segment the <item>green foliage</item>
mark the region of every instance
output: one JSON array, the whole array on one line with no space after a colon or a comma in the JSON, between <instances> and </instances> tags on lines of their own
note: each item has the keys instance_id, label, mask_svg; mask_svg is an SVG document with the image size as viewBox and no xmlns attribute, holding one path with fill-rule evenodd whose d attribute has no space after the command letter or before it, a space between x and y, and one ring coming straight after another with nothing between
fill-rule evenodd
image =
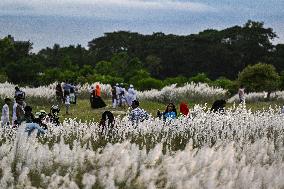
<instances>
[{"instance_id":1,"label":"green foliage","mask_svg":"<svg viewBox=\"0 0 284 189\"><path fill-rule=\"evenodd\" d=\"M95 82L96 81L100 81L101 83L114 85L116 83L123 83L124 81L124 79L120 77L111 76L109 75L104 75L96 74L88 78L88 82L91 83Z\"/></svg>"},{"instance_id":2,"label":"green foliage","mask_svg":"<svg viewBox=\"0 0 284 189\"><path fill-rule=\"evenodd\" d=\"M141 80L137 82L136 87L140 90L145 90L156 89L160 89L164 86L162 81L160 80L149 77L150 78L146 78Z\"/></svg>"},{"instance_id":3,"label":"green foliage","mask_svg":"<svg viewBox=\"0 0 284 189\"><path fill-rule=\"evenodd\" d=\"M213 82L211 83L215 86L229 90L228 91L230 96L236 94L238 89L238 83L235 81L230 80L224 77L221 77L219 78Z\"/></svg>"},{"instance_id":4,"label":"green foliage","mask_svg":"<svg viewBox=\"0 0 284 189\"><path fill-rule=\"evenodd\" d=\"M136 86L137 86L138 82L141 80L148 78L150 78L150 73L145 70L141 69L141 70L136 71L135 75L129 79L128 83L133 84Z\"/></svg>"},{"instance_id":5,"label":"green foliage","mask_svg":"<svg viewBox=\"0 0 284 189\"><path fill-rule=\"evenodd\" d=\"M188 79L186 77L182 76L177 76L179 77L166 78L164 81L164 85L178 84L176 85L180 86L188 82Z\"/></svg>"},{"instance_id":6,"label":"green foliage","mask_svg":"<svg viewBox=\"0 0 284 189\"><path fill-rule=\"evenodd\" d=\"M239 75L239 76L238 80L241 85L244 85L248 92L249 91L254 91L259 92L264 91L271 92L277 89L279 85L280 81L280 77L273 66L268 64L265 64L259 63L257 64L252 66L250 65L245 68Z\"/></svg>"},{"instance_id":7,"label":"green foliage","mask_svg":"<svg viewBox=\"0 0 284 189\"><path fill-rule=\"evenodd\" d=\"M284 90L284 71L281 71L280 74L280 81L279 88L280 90Z\"/></svg>"},{"instance_id":8,"label":"green foliage","mask_svg":"<svg viewBox=\"0 0 284 189\"><path fill-rule=\"evenodd\" d=\"M25 84L26 81L29 81L29 84L33 85L37 85L37 79L41 69L41 65L40 65L32 59L30 58L24 58L22 59L21 59L15 63L10 63L6 66L5 70L8 77L10 81L14 83Z\"/></svg>"},{"instance_id":9,"label":"green foliage","mask_svg":"<svg viewBox=\"0 0 284 189\"><path fill-rule=\"evenodd\" d=\"M53 82L58 81L59 81L60 72L59 69L55 69L55 68L53 69L49 69L45 70L45 71L41 76L40 74L39 79L40 83L46 85Z\"/></svg>"},{"instance_id":10,"label":"green foliage","mask_svg":"<svg viewBox=\"0 0 284 189\"><path fill-rule=\"evenodd\" d=\"M57 43L51 48L48 47L35 54L31 53L32 45L31 41L15 41L11 35L0 39L0 65L3 72L3 81L7 76L9 81L29 85L48 84L55 81L72 80L79 82L92 81L96 79L100 79L105 82L109 81L113 82L123 80L124 83L129 83L136 84L140 79L156 78L164 81L165 84L177 83L180 84L187 81L187 78L193 76L190 81L211 83L211 81L223 76L231 80L235 80L240 72L249 64L253 65L259 62L266 62L274 65L279 72L284 70L283 62L284 58L284 44L273 45L270 41L276 37L276 35L271 28L266 28L262 22L249 21L242 26L235 26L220 30L208 29L196 34L181 36L171 34L167 35L160 32L149 35L144 35L134 32L122 31L107 33L103 36L92 40L88 43L88 50L80 45L75 46L61 47ZM226 88L234 88L226 80L218 80L212 84L223 86ZM19 70L29 73L16 73ZM56 71L52 69L59 69Z\"/></svg>"},{"instance_id":11,"label":"green foliage","mask_svg":"<svg viewBox=\"0 0 284 189\"><path fill-rule=\"evenodd\" d=\"M115 71L113 67L112 68L112 63L107 61L101 61L96 64L95 68L97 72L98 73L102 75L114 75L115 73Z\"/></svg>"},{"instance_id":12,"label":"green foliage","mask_svg":"<svg viewBox=\"0 0 284 189\"><path fill-rule=\"evenodd\" d=\"M145 62L147 68L151 74L155 76L159 76L160 73L162 69L161 60L160 58L154 55L150 55L146 57Z\"/></svg>"},{"instance_id":13,"label":"green foliage","mask_svg":"<svg viewBox=\"0 0 284 189\"><path fill-rule=\"evenodd\" d=\"M8 77L4 71L0 71L0 82L3 83L7 81L8 81Z\"/></svg>"},{"instance_id":14,"label":"green foliage","mask_svg":"<svg viewBox=\"0 0 284 189\"><path fill-rule=\"evenodd\" d=\"M199 82L204 83L211 83L211 81L207 76L205 73L200 73L195 76L190 78L190 81L197 83Z\"/></svg>"},{"instance_id":15,"label":"green foliage","mask_svg":"<svg viewBox=\"0 0 284 189\"><path fill-rule=\"evenodd\" d=\"M84 65L79 71L79 75L85 77L89 76L94 74L94 70L93 66L89 65Z\"/></svg>"}]
</instances>

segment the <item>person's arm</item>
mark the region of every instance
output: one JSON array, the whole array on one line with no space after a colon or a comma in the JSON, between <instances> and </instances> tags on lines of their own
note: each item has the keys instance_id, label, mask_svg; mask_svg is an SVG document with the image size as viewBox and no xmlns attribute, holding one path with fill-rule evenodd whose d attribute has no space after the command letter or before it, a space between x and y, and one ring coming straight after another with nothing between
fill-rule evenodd
<instances>
[{"instance_id":1,"label":"person's arm","mask_svg":"<svg viewBox=\"0 0 284 189\"><path fill-rule=\"evenodd\" d=\"M129 115L129 120L133 122L135 118L135 115L133 111L131 111Z\"/></svg>"},{"instance_id":2,"label":"person's arm","mask_svg":"<svg viewBox=\"0 0 284 189\"><path fill-rule=\"evenodd\" d=\"M16 110L16 116L18 119L21 113L21 110L19 106L20 105L17 105Z\"/></svg>"},{"instance_id":3,"label":"person's arm","mask_svg":"<svg viewBox=\"0 0 284 189\"><path fill-rule=\"evenodd\" d=\"M3 117L7 118L8 116L9 110L7 106L4 106L3 109Z\"/></svg>"}]
</instances>

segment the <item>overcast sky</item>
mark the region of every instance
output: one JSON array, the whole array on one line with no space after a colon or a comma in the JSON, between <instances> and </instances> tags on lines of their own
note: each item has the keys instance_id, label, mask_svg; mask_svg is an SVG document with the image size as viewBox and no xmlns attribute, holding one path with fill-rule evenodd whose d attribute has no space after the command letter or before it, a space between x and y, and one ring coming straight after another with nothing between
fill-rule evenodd
<instances>
[{"instance_id":1,"label":"overcast sky","mask_svg":"<svg viewBox=\"0 0 284 189\"><path fill-rule=\"evenodd\" d=\"M284 0L179 0L0 0L0 38L9 34L13 35L17 40L29 40L34 43L34 51L47 47L51 47L55 43L65 46L72 44L81 44L87 47L87 42L96 37L102 36L104 32L108 32L124 30L149 34L157 32L171 33L185 35L198 32L208 28L221 29L235 25L243 25L247 20L264 21L266 27L272 27L279 37L274 43L284 43Z\"/></svg>"}]
</instances>

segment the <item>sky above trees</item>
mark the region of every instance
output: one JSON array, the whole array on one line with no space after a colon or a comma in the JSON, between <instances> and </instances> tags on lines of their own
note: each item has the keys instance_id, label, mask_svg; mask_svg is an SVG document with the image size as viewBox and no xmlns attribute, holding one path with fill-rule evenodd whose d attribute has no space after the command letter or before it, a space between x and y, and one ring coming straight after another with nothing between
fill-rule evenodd
<instances>
[{"instance_id":1,"label":"sky above trees","mask_svg":"<svg viewBox=\"0 0 284 189\"><path fill-rule=\"evenodd\" d=\"M174 0L69 0L1 0L0 5L0 38L9 34L14 35L17 40L29 40L34 43L34 52L47 46L51 46L55 43L65 46L71 44L81 44L86 47L88 41L96 37L102 36L104 32L109 32L123 30L139 32L144 34L158 32L171 33L185 35L198 32L208 28L221 29L235 25L240 25L244 23L249 19L264 22L266 27L272 27L279 37L274 43L284 43L284 0L237 0L233 1L229 0Z\"/></svg>"}]
</instances>

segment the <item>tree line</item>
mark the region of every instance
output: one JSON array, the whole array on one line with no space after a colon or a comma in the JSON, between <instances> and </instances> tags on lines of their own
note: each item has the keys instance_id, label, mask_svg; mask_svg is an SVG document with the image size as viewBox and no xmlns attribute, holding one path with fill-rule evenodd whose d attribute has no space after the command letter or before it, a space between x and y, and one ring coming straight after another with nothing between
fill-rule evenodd
<instances>
[{"instance_id":1,"label":"tree line","mask_svg":"<svg viewBox=\"0 0 284 189\"><path fill-rule=\"evenodd\" d=\"M171 34L167 35L160 32L149 35L145 35L133 32L125 31L106 33L101 37L96 38L88 42L88 48L82 47L81 45L64 47L55 44L52 48L48 47L36 53L31 52L33 44L29 41L15 41L11 35L0 39L0 81L7 80L14 83L37 86L51 83L55 81L69 81L77 83L100 81L104 83L130 83L136 85L139 89L160 88L167 84L176 83L180 84L191 81L201 81L228 88L236 88L237 83L235 83L241 71L246 67L255 65L260 62L272 65L281 76L284 69L284 44L273 45L272 42L277 36L273 29L264 27L264 22L249 21L242 26L234 26L222 30L208 29L197 34L193 34L181 36Z\"/></svg>"}]
</instances>

